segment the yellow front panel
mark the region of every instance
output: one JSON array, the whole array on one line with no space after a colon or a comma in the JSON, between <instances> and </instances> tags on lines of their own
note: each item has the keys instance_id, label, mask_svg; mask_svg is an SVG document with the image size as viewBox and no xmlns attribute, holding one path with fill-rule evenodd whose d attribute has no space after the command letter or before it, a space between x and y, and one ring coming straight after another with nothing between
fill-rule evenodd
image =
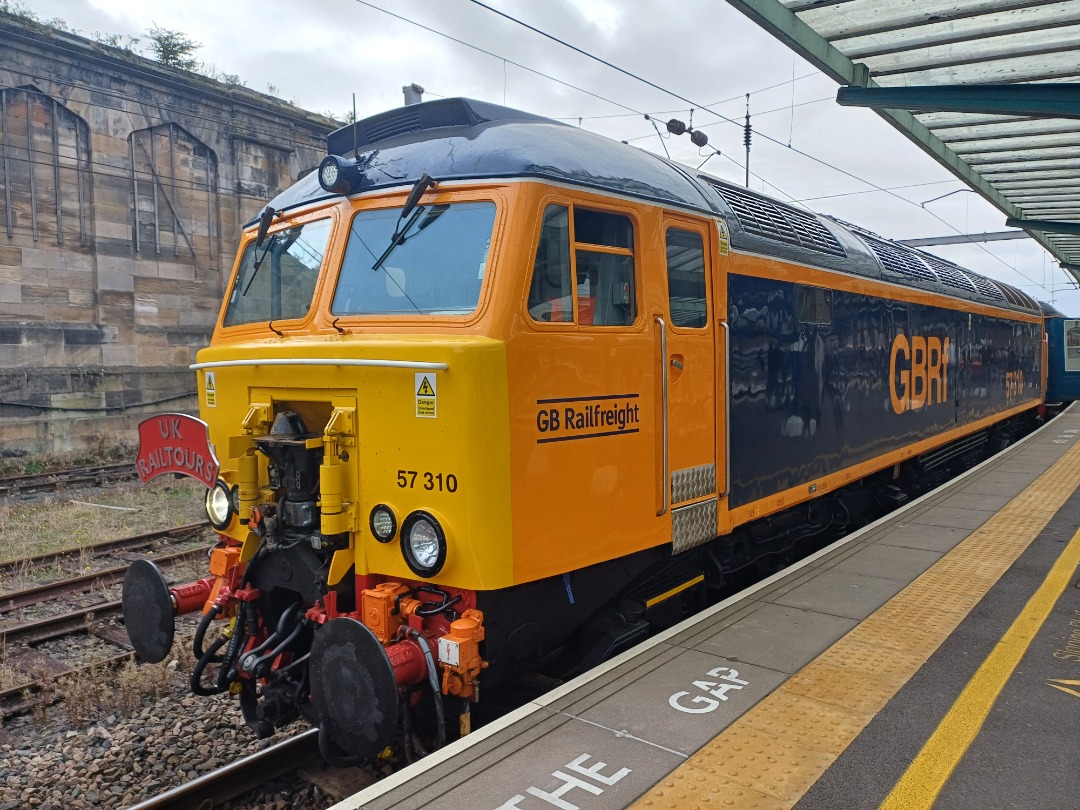
<instances>
[{"instance_id":1,"label":"yellow front panel","mask_svg":"<svg viewBox=\"0 0 1080 810\"><path fill-rule=\"evenodd\" d=\"M209 424L226 480L235 477L239 459L227 456L231 442L236 450L244 418L253 403L301 413L310 432L321 434L333 407L356 405L355 441L339 446L345 502L352 506L353 550L357 572L416 579L404 562L397 537L385 545L374 540L367 523L372 508L381 502L392 507L400 523L413 510L426 510L437 518L447 535L448 557L438 582L478 590L512 585L507 404L504 343L473 336L431 337L351 336L257 341L211 347L199 353L199 363L240 360L256 364L200 370L201 417ZM337 358L344 360L447 363L447 370L422 370L379 366L257 365L259 359ZM213 406L208 406L206 383L211 372L214 384Z\"/></svg>"}]
</instances>

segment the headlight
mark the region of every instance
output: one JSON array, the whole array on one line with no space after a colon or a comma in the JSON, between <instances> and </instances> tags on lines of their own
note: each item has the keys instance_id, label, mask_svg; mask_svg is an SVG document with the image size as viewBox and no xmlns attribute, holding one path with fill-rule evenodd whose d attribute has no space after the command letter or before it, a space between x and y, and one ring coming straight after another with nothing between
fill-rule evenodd
<instances>
[{"instance_id":1,"label":"headlight","mask_svg":"<svg viewBox=\"0 0 1080 810\"><path fill-rule=\"evenodd\" d=\"M205 507L207 515L213 528L220 531L228 527L231 521L233 513L231 494L227 484L219 478L216 484L206 494Z\"/></svg>"},{"instance_id":2,"label":"headlight","mask_svg":"<svg viewBox=\"0 0 1080 810\"><path fill-rule=\"evenodd\" d=\"M319 175L320 185L326 190L332 190L340 178L340 170L335 160L326 159L320 164Z\"/></svg>"},{"instance_id":3,"label":"headlight","mask_svg":"<svg viewBox=\"0 0 1080 810\"><path fill-rule=\"evenodd\" d=\"M318 173L320 185L327 192L338 194L349 194L359 185L363 175L354 161L337 155L329 155L320 162Z\"/></svg>"},{"instance_id":4,"label":"headlight","mask_svg":"<svg viewBox=\"0 0 1080 810\"><path fill-rule=\"evenodd\" d=\"M391 508L383 503L374 507L370 515L369 524L374 537L380 542L385 543L392 540L397 530L397 520Z\"/></svg>"},{"instance_id":5,"label":"headlight","mask_svg":"<svg viewBox=\"0 0 1080 810\"><path fill-rule=\"evenodd\" d=\"M445 563L447 550L445 535L438 521L430 513L418 511L410 514L402 524L401 547L406 562L412 571L421 577L433 577L440 571Z\"/></svg>"}]
</instances>

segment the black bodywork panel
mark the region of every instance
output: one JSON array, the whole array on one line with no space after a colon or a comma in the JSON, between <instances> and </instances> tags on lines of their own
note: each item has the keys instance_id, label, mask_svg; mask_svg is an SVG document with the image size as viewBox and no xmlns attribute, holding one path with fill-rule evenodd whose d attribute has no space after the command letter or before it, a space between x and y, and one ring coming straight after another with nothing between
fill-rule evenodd
<instances>
[{"instance_id":1,"label":"black bodywork panel","mask_svg":"<svg viewBox=\"0 0 1080 810\"><path fill-rule=\"evenodd\" d=\"M799 324L795 314L795 283L741 275L728 276L730 328L730 400L731 506L740 506L933 437L1040 397L1041 328L1038 324L831 290L831 323L824 325ZM950 348L945 372L947 400L896 413L890 393L890 359L895 336L949 338ZM911 369L910 357L897 357L896 377Z\"/></svg>"}]
</instances>

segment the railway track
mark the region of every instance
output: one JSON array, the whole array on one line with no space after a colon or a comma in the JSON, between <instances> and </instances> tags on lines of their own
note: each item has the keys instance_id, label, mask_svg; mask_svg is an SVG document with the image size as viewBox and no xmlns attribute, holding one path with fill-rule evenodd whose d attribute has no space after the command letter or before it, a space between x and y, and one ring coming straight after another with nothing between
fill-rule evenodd
<instances>
[{"instance_id":1,"label":"railway track","mask_svg":"<svg viewBox=\"0 0 1080 810\"><path fill-rule=\"evenodd\" d=\"M0 595L0 621L8 626L0 628L0 649L6 650L5 669L25 676L25 680L0 690L0 711L4 717L22 713L59 698L48 686L58 678L124 662L134 656L125 631L112 620L123 612L120 599L103 598L49 615L9 621L10 614L19 609L29 610L73 596L82 600L87 592L103 589L122 581L129 561L90 573L33 586ZM7 574L28 570L27 566L55 564L68 556L81 557L88 549L100 556L120 552L128 554L152 547L164 540L176 543L195 539L206 529L205 524L191 524L186 526L152 532L98 544L86 549L59 552L0 563L0 572ZM99 640L112 652L87 663L70 665L36 649L34 645L84 633ZM154 561L166 567L205 555L204 546L154 555Z\"/></svg>"},{"instance_id":2,"label":"railway track","mask_svg":"<svg viewBox=\"0 0 1080 810\"><path fill-rule=\"evenodd\" d=\"M252 755L243 758L133 806L128 810L186 810L190 808L213 808L250 790L257 788L275 778L292 772L318 759L318 729L310 729Z\"/></svg>"},{"instance_id":3,"label":"railway track","mask_svg":"<svg viewBox=\"0 0 1080 810\"><path fill-rule=\"evenodd\" d=\"M154 531L91 545L14 560L0 562L0 579L69 561L83 561L86 555L101 557L119 552L130 553L153 547L163 541L179 543L195 539L206 530L206 523L197 523L169 529ZM108 586L122 580L129 560L124 560L123 564L57 581L34 586L0 595L0 615L16 608L39 603L72 592L79 592ZM204 553L206 549L193 549L155 556L155 561L167 564L177 560L189 558L198 553Z\"/></svg>"},{"instance_id":4,"label":"railway track","mask_svg":"<svg viewBox=\"0 0 1080 810\"><path fill-rule=\"evenodd\" d=\"M137 551L151 546L163 540L181 540L194 535L209 524L203 523L192 523L173 528L153 531L74 548L0 562L0 582L5 577L19 572L50 566L72 560L83 560L87 554L99 557L112 552Z\"/></svg>"},{"instance_id":5,"label":"railway track","mask_svg":"<svg viewBox=\"0 0 1080 810\"><path fill-rule=\"evenodd\" d=\"M89 466L82 468L44 473L0 478L0 498L61 490L69 487L88 486L99 486L131 479L136 476L135 465L129 461Z\"/></svg>"}]
</instances>

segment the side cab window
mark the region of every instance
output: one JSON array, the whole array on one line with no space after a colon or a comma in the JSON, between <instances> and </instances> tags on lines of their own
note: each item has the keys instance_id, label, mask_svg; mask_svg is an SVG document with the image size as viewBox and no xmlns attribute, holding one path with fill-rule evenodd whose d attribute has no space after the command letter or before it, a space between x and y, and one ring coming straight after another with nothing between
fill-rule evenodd
<instances>
[{"instance_id":1,"label":"side cab window","mask_svg":"<svg viewBox=\"0 0 1080 810\"><path fill-rule=\"evenodd\" d=\"M633 246L633 224L626 215L572 206L550 205L545 209L530 288L528 308L531 319L544 323L572 323L582 326L629 326L636 318L636 297Z\"/></svg>"},{"instance_id":2,"label":"side cab window","mask_svg":"<svg viewBox=\"0 0 1080 810\"><path fill-rule=\"evenodd\" d=\"M666 235L666 252L670 318L674 326L686 328L704 328L708 322L706 292L705 259L703 240L699 233L676 228L668 228Z\"/></svg>"}]
</instances>

